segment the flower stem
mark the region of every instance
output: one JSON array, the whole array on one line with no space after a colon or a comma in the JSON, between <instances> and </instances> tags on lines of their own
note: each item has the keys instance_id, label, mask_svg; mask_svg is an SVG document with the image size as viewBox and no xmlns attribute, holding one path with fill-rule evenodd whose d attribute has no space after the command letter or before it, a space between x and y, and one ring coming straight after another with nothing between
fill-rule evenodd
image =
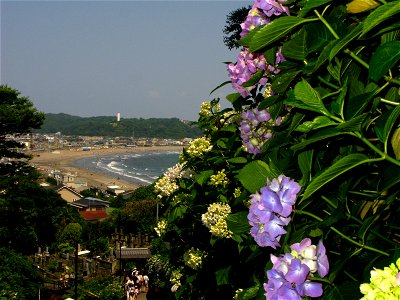
<instances>
[{"instance_id":1,"label":"flower stem","mask_svg":"<svg viewBox=\"0 0 400 300\"><path fill-rule=\"evenodd\" d=\"M378 249L360 243L354 240L347 236L343 233L334 227L332 226L329 227L329 228L336 233L346 240L355 245L363 249L366 249L375 252L379 253L386 256L390 256L388 253ZM312 217L317 220L321 222L323 221L323 219L317 216L312 213L305 211L300 210L296 210L296 213L301 214L307 215Z\"/></svg>"},{"instance_id":2,"label":"flower stem","mask_svg":"<svg viewBox=\"0 0 400 300\"><path fill-rule=\"evenodd\" d=\"M384 99L385 98L380 98L380 101L387 104L396 106L400 105L400 103Z\"/></svg>"}]
</instances>

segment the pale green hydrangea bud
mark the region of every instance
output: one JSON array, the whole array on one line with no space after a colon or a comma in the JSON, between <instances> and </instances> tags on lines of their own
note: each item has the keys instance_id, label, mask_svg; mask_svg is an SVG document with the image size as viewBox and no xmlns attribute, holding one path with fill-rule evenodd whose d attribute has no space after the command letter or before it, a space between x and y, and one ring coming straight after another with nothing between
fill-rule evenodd
<instances>
[{"instance_id":1,"label":"pale green hydrangea bud","mask_svg":"<svg viewBox=\"0 0 400 300\"><path fill-rule=\"evenodd\" d=\"M205 117L210 115L211 114L211 110L212 108L211 103L207 102L202 102L201 104L201 108L199 114L201 117Z\"/></svg>"},{"instance_id":2,"label":"pale green hydrangea bud","mask_svg":"<svg viewBox=\"0 0 400 300\"><path fill-rule=\"evenodd\" d=\"M225 203L212 203L208 208L207 212L202 215L202 221L205 226L210 229L210 233L216 236L229 238L232 237L232 232L228 228L226 220L227 216L231 213L231 209L229 205Z\"/></svg>"},{"instance_id":3,"label":"pale green hydrangea bud","mask_svg":"<svg viewBox=\"0 0 400 300\"><path fill-rule=\"evenodd\" d=\"M244 289L239 289L235 291L235 295L234 295L233 299L239 299L239 296L242 294L243 290Z\"/></svg>"},{"instance_id":4,"label":"pale green hydrangea bud","mask_svg":"<svg viewBox=\"0 0 400 300\"><path fill-rule=\"evenodd\" d=\"M381 299L383 300L400 299L400 257L396 262L396 264L392 263L389 267L384 267L384 269L375 269L370 272L371 277L370 279L370 283L364 283L360 285L360 290L363 295L362 300L373 300Z\"/></svg>"},{"instance_id":5,"label":"pale green hydrangea bud","mask_svg":"<svg viewBox=\"0 0 400 300\"><path fill-rule=\"evenodd\" d=\"M164 219L160 219L159 221L158 219L157 226L154 228L158 236L161 237L166 231L168 224L167 220Z\"/></svg>"},{"instance_id":6,"label":"pale green hydrangea bud","mask_svg":"<svg viewBox=\"0 0 400 300\"><path fill-rule=\"evenodd\" d=\"M199 269L201 267L203 258L206 256L205 252L202 251L198 249L194 249L192 246L192 248L185 252L183 258L186 265L191 268L195 270Z\"/></svg>"},{"instance_id":7,"label":"pale green hydrangea bud","mask_svg":"<svg viewBox=\"0 0 400 300\"><path fill-rule=\"evenodd\" d=\"M172 284L177 286L177 289L180 285L181 287L181 283L180 280L183 275L182 273L182 269L180 268L178 269L174 269L171 271L170 280L170 281Z\"/></svg>"},{"instance_id":8,"label":"pale green hydrangea bud","mask_svg":"<svg viewBox=\"0 0 400 300\"><path fill-rule=\"evenodd\" d=\"M154 188L157 193L158 193L158 197L161 198L165 196L169 196L173 194L177 189L178 191L179 186L167 176L163 176L156 182Z\"/></svg>"},{"instance_id":9,"label":"pale green hydrangea bud","mask_svg":"<svg viewBox=\"0 0 400 300\"><path fill-rule=\"evenodd\" d=\"M212 150L212 146L210 140L205 137L200 137L202 138L198 138L192 141L187 149L187 152L190 156L195 157L203 157L204 153L208 152Z\"/></svg>"},{"instance_id":10,"label":"pale green hydrangea bud","mask_svg":"<svg viewBox=\"0 0 400 300\"><path fill-rule=\"evenodd\" d=\"M237 188L235 188L233 196L236 198L238 198L241 194L241 190L238 186Z\"/></svg>"},{"instance_id":11,"label":"pale green hydrangea bud","mask_svg":"<svg viewBox=\"0 0 400 300\"><path fill-rule=\"evenodd\" d=\"M227 174L226 176L225 171L223 168L222 170L217 172L217 174L213 175L210 176L210 185L212 185L216 187L220 186L225 187L228 183Z\"/></svg>"}]
</instances>

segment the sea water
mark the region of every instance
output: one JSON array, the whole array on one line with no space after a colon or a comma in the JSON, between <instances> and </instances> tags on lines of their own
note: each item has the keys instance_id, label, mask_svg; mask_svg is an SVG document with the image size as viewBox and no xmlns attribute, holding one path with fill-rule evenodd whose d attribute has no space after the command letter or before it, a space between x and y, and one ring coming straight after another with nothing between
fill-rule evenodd
<instances>
[{"instance_id":1,"label":"sea water","mask_svg":"<svg viewBox=\"0 0 400 300\"><path fill-rule=\"evenodd\" d=\"M174 165L178 162L180 152L176 151L153 151L149 152L122 154L117 154L105 156L96 156L80 159L74 162L75 165L95 172L99 172L140 185L147 185L153 183L158 178L163 175L166 170Z\"/></svg>"}]
</instances>

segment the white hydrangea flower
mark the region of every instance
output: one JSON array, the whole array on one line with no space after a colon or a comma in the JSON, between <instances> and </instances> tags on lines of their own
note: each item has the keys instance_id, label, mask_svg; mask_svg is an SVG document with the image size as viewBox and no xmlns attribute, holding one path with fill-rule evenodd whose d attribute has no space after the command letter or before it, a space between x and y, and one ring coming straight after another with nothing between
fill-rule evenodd
<instances>
[{"instance_id":1,"label":"white hydrangea flower","mask_svg":"<svg viewBox=\"0 0 400 300\"><path fill-rule=\"evenodd\" d=\"M161 237L166 231L168 224L167 220L163 219L160 219L158 222L156 227L154 228L158 236Z\"/></svg>"},{"instance_id":2,"label":"white hydrangea flower","mask_svg":"<svg viewBox=\"0 0 400 300\"><path fill-rule=\"evenodd\" d=\"M231 209L229 205L225 203L212 203L208 208L207 212L202 215L202 221L205 226L210 229L210 233L216 236L229 238L232 237L232 232L228 228L226 220L227 216L231 213Z\"/></svg>"},{"instance_id":3,"label":"white hydrangea flower","mask_svg":"<svg viewBox=\"0 0 400 300\"><path fill-rule=\"evenodd\" d=\"M204 156L204 153L208 152L212 150L212 145L210 140L205 137L201 137L201 138L194 139L190 144L188 148L186 149L188 154L193 157L200 157L200 158Z\"/></svg>"},{"instance_id":4,"label":"white hydrangea flower","mask_svg":"<svg viewBox=\"0 0 400 300\"><path fill-rule=\"evenodd\" d=\"M205 252L202 251L198 249L194 249L192 246L192 248L185 252L183 258L186 265L191 268L195 270L199 269L201 267L203 258L206 256Z\"/></svg>"},{"instance_id":5,"label":"white hydrangea flower","mask_svg":"<svg viewBox=\"0 0 400 300\"><path fill-rule=\"evenodd\" d=\"M217 172L217 174L213 175L210 176L210 185L216 186L217 187L219 186L226 187L226 186L229 182L226 174L224 169L221 169L223 170Z\"/></svg>"}]
</instances>

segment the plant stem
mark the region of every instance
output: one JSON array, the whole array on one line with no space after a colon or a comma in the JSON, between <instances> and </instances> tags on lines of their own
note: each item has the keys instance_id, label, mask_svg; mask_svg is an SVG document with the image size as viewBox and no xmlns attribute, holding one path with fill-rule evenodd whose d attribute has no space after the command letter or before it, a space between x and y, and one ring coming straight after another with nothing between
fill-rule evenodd
<instances>
[{"instance_id":1,"label":"plant stem","mask_svg":"<svg viewBox=\"0 0 400 300\"><path fill-rule=\"evenodd\" d=\"M335 38L336 39L340 39L339 35L335 32L335 31L330 25L324 18L322 15L321 16L317 10L314 10L314 12L318 17L320 21L324 24ZM344 51L344 53L348 54L355 60L368 69L369 69L369 65L350 50L347 47Z\"/></svg>"},{"instance_id":2,"label":"plant stem","mask_svg":"<svg viewBox=\"0 0 400 300\"><path fill-rule=\"evenodd\" d=\"M400 103L388 100L381 98L380 97L380 101L384 103L396 106L400 105Z\"/></svg>"},{"instance_id":3,"label":"plant stem","mask_svg":"<svg viewBox=\"0 0 400 300\"><path fill-rule=\"evenodd\" d=\"M389 254L385 252L380 250L355 241L341 232L339 230L332 226L329 227L329 228L336 233L351 243L363 249L366 249L375 252L379 253L386 256L390 256ZM296 210L296 213L307 215L312 217L317 220L321 222L323 221L323 219L317 216L312 213L305 211L300 210Z\"/></svg>"}]
</instances>

